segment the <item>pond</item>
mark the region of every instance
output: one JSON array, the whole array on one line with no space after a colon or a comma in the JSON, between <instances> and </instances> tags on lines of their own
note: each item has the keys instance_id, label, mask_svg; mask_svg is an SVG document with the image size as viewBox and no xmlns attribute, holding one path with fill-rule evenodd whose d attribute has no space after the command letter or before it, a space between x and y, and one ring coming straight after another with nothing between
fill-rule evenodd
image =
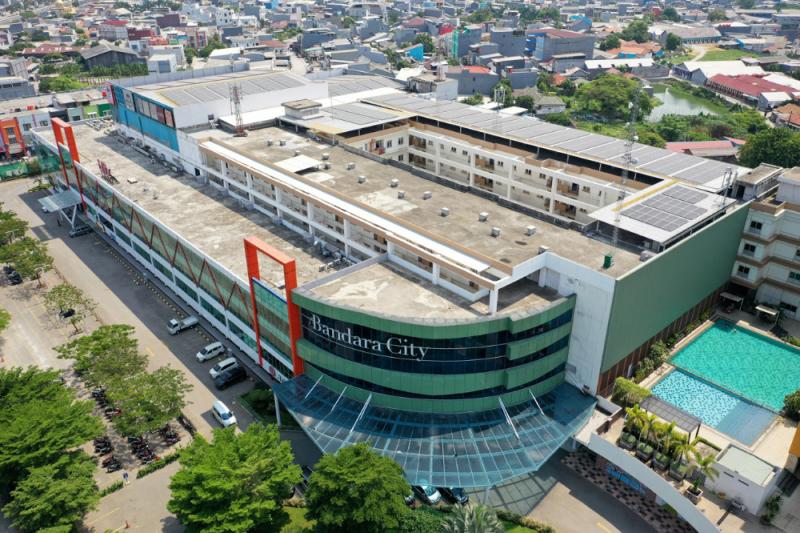
<instances>
[{"instance_id":1,"label":"pond","mask_svg":"<svg viewBox=\"0 0 800 533\"><path fill-rule=\"evenodd\" d=\"M654 97L660 100L662 104L654 108L647 118L648 122L657 122L665 115L669 114L684 115L696 115L703 113L715 115L722 111L719 107L701 98L680 90L677 90L665 84L656 84L653 86L654 92Z\"/></svg>"}]
</instances>

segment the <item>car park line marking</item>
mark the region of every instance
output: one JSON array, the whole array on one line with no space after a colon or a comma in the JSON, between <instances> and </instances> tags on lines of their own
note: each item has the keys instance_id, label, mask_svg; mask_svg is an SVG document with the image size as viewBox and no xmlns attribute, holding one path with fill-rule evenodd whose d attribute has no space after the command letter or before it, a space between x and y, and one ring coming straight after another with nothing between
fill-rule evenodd
<instances>
[{"instance_id":1,"label":"car park line marking","mask_svg":"<svg viewBox=\"0 0 800 533\"><path fill-rule=\"evenodd\" d=\"M90 526L99 521L103 519L120 510L120 508L118 507L101 516L96 518L90 522L86 523L87 526Z\"/></svg>"},{"instance_id":2,"label":"car park line marking","mask_svg":"<svg viewBox=\"0 0 800 533\"><path fill-rule=\"evenodd\" d=\"M597 522L596 525L605 532L608 533L613 533L613 531L611 530L602 523L601 522Z\"/></svg>"}]
</instances>

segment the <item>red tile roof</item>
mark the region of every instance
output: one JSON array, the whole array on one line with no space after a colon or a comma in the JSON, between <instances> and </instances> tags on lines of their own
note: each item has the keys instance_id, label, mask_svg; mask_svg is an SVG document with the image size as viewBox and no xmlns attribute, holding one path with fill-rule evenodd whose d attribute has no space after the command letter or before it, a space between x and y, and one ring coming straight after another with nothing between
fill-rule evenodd
<instances>
[{"instance_id":1,"label":"red tile roof","mask_svg":"<svg viewBox=\"0 0 800 533\"><path fill-rule=\"evenodd\" d=\"M492 71L487 67L481 66L474 66L470 65L468 66L462 66L462 71L466 71L472 74L487 74Z\"/></svg>"},{"instance_id":2,"label":"red tile roof","mask_svg":"<svg viewBox=\"0 0 800 533\"><path fill-rule=\"evenodd\" d=\"M101 24L105 25L118 26L123 27L121 26L126 26L128 22L127 21L119 20L113 20L109 19L102 22Z\"/></svg>"},{"instance_id":3,"label":"red tile roof","mask_svg":"<svg viewBox=\"0 0 800 533\"><path fill-rule=\"evenodd\" d=\"M709 81L731 90L737 92L757 98L761 93L776 92L785 92L791 94L796 92L792 87L768 81L758 76L750 75L729 76L729 75L718 74L710 78Z\"/></svg>"},{"instance_id":4,"label":"red tile roof","mask_svg":"<svg viewBox=\"0 0 800 533\"><path fill-rule=\"evenodd\" d=\"M703 150L712 149L730 148L735 144L728 140L717 140L713 141L680 142L669 142L664 146L669 150L676 152L683 152L701 149Z\"/></svg>"}]
</instances>

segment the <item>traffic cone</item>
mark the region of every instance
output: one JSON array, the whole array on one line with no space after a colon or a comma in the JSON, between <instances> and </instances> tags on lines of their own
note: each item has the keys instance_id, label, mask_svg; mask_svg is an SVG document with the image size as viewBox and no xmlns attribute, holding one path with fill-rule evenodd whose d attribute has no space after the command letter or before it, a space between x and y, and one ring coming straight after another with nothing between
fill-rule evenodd
<instances>
[{"instance_id":1,"label":"traffic cone","mask_svg":"<svg viewBox=\"0 0 800 533\"><path fill-rule=\"evenodd\" d=\"M125 525L124 529L128 529L130 528L129 524L127 520L125 520Z\"/></svg>"}]
</instances>

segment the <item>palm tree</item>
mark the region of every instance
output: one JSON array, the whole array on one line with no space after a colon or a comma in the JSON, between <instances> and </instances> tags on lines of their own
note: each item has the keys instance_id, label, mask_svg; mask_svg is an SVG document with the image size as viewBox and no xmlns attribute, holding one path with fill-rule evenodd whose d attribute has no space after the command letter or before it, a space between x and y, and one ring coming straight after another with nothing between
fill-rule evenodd
<instances>
[{"instance_id":1,"label":"palm tree","mask_svg":"<svg viewBox=\"0 0 800 533\"><path fill-rule=\"evenodd\" d=\"M658 419L656 415L648 412L644 411L642 419L642 427L640 433L640 441L642 440L647 441L654 432L654 428Z\"/></svg>"},{"instance_id":2,"label":"palm tree","mask_svg":"<svg viewBox=\"0 0 800 533\"><path fill-rule=\"evenodd\" d=\"M676 424L673 420L669 425L664 428L662 436L659 440L659 448L662 453L668 453L673 441L674 435L674 431Z\"/></svg>"},{"instance_id":3,"label":"palm tree","mask_svg":"<svg viewBox=\"0 0 800 533\"><path fill-rule=\"evenodd\" d=\"M675 459L681 462L685 459L688 464L691 455L697 453L694 443L690 442L688 436L687 436L686 440L680 440L674 449L676 455Z\"/></svg>"},{"instance_id":4,"label":"palm tree","mask_svg":"<svg viewBox=\"0 0 800 533\"><path fill-rule=\"evenodd\" d=\"M707 479L714 480L720 473L712 467L717 463L714 454L710 453L702 456L698 451L694 450L695 465L695 469ZM699 480L696 484L699 485Z\"/></svg>"},{"instance_id":5,"label":"palm tree","mask_svg":"<svg viewBox=\"0 0 800 533\"><path fill-rule=\"evenodd\" d=\"M638 404L636 404L632 407L626 408L626 428L630 433L634 429L641 429L643 424L646 413L644 409L640 408Z\"/></svg>"},{"instance_id":6,"label":"palm tree","mask_svg":"<svg viewBox=\"0 0 800 533\"><path fill-rule=\"evenodd\" d=\"M443 533L503 533L505 529L502 523L498 518L494 510L483 505L475 504L468 506L463 506L460 504L455 504L449 517L443 523L442 528Z\"/></svg>"}]
</instances>

